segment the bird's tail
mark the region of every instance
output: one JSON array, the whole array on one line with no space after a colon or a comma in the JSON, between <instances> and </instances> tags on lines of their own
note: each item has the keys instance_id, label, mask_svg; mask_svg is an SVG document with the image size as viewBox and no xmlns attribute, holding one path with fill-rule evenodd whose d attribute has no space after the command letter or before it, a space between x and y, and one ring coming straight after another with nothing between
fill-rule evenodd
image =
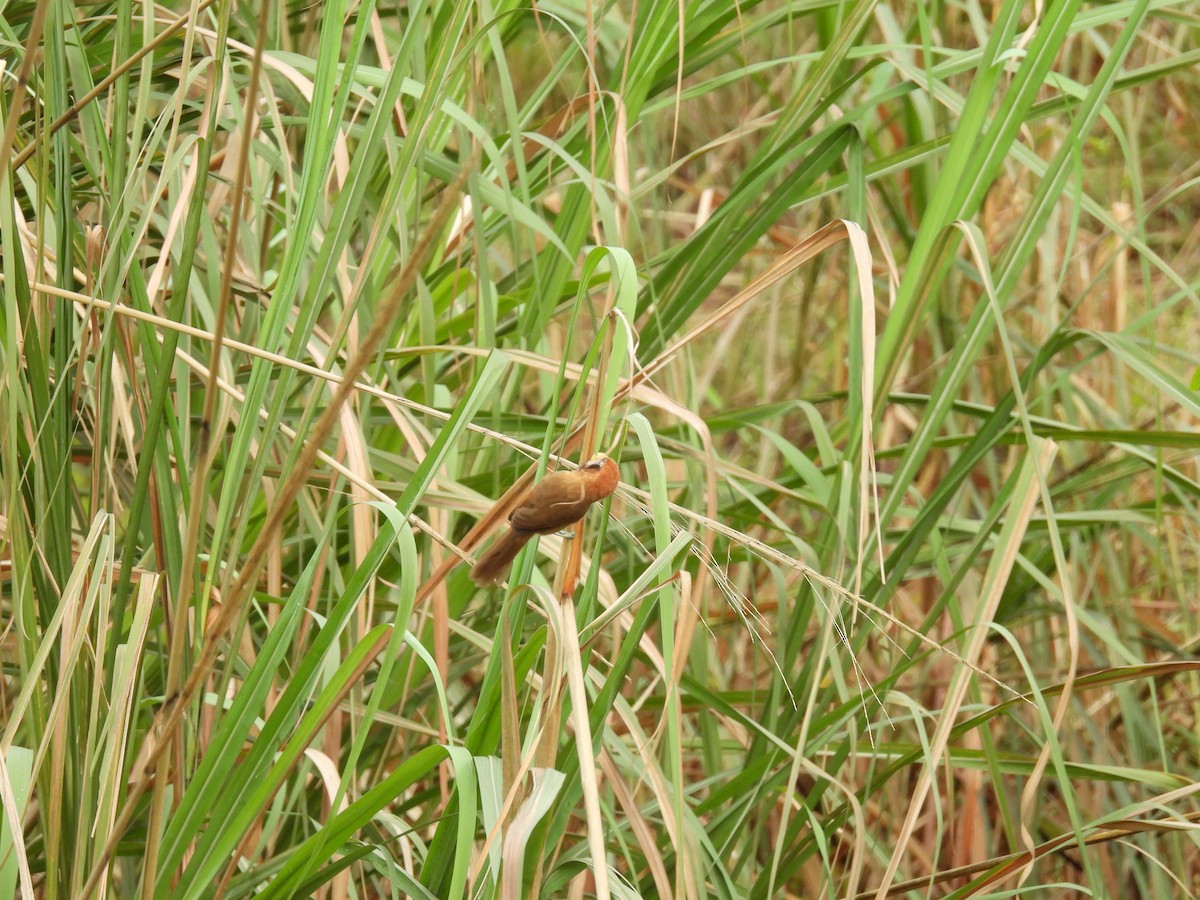
<instances>
[{"instance_id":1,"label":"bird's tail","mask_svg":"<svg viewBox=\"0 0 1200 900\"><path fill-rule=\"evenodd\" d=\"M532 533L509 530L495 542L479 559L470 572L471 579L479 585L493 584L501 579L517 554L532 536Z\"/></svg>"}]
</instances>

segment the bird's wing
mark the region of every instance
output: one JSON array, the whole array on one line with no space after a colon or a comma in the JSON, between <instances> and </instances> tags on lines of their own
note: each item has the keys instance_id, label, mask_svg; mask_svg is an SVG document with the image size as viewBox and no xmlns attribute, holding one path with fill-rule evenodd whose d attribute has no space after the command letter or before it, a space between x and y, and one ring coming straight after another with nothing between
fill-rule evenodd
<instances>
[{"instance_id":1,"label":"bird's wing","mask_svg":"<svg viewBox=\"0 0 1200 900\"><path fill-rule=\"evenodd\" d=\"M536 485L517 508L510 514L509 521L512 528L519 531L543 533L552 533L566 527L582 518L590 505L587 499L585 486L573 473L559 472L548 476Z\"/></svg>"}]
</instances>

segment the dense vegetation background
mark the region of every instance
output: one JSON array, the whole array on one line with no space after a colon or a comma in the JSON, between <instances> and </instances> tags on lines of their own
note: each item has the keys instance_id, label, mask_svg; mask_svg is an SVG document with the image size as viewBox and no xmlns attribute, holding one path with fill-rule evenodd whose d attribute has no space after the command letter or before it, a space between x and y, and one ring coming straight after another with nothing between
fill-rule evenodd
<instances>
[{"instance_id":1,"label":"dense vegetation background","mask_svg":"<svg viewBox=\"0 0 1200 900\"><path fill-rule=\"evenodd\" d=\"M1179 897L1200 885L1197 711L1197 363L1200 51L1196 5L1185 2L581 2L68 2L1 2L0 617L0 896L722 898L936 896ZM456 560L487 543L514 482L602 449L620 460L624 487L570 537L548 536L518 559L508 589L477 590Z\"/></svg>"}]
</instances>

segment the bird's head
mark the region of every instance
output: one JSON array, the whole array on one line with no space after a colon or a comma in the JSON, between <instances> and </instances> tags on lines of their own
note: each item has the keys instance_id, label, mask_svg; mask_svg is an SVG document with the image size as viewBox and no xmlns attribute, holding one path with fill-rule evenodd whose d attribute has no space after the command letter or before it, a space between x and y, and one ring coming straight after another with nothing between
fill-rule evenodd
<instances>
[{"instance_id":1,"label":"bird's head","mask_svg":"<svg viewBox=\"0 0 1200 900\"><path fill-rule=\"evenodd\" d=\"M586 482L589 499L593 501L606 497L614 492L619 482L619 470L617 464L605 454L600 453L585 462L580 470Z\"/></svg>"}]
</instances>

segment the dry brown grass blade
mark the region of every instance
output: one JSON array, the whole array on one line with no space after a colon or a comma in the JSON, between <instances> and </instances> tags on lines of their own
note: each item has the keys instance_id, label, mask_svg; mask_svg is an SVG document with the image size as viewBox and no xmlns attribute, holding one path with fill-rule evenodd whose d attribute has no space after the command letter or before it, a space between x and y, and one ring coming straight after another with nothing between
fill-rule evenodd
<instances>
[{"instance_id":1,"label":"dry brown grass blade","mask_svg":"<svg viewBox=\"0 0 1200 900\"><path fill-rule=\"evenodd\" d=\"M971 877L992 869L997 870L973 888L973 892L994 886L1005 879L1015 875L1027 866L1049 855L1078 846L1075 833L1071 832L1057 836L1030 850L941 871L925 877L912 879L891 885L884 897L900 896L912 891L927 891L932 885L940 885ZM1164 833L1186 831L1193 832L1200 821L1200 811L1193 811L1171 820L1152 821L1121 819L1112 821L1108 826L1084 837L1084 844L1090 846L1116 841L1148 832ZM877 895L872 889L854 894L853 900L866 900Z\"/></svg>"},{"instance_id":2,"label":"dry brown grass blade","mask_svg":"<svg viewBox=\"0 0 1200 900\"><path fill-rule=\"evenodd\" d=\"M851 237L846 224L839 219L824 226L783 254L768 269L693 328L662 350L657 357L635 373L633 377L619 387L614 398L614 403L624 399L635 388L653 376L675 357L679 352L698 338L735 315L741 308L804 264L829 248Z\"/></svg>"},{"instance_id":3,"label":"dry brown grass blade","mask_svg":"<svg viewBox=\"0 0 1200 900\"><path fill-rule=\"evenodd\" d=\"M47 12L50 6L49 0L43 0L37 4L31 19L21 65L17 72L16 83L9 100L5 126L0 142L0 168L7 164L23 109L30 76L34 69L37 57L36 48L40 42ZM13 172L28 158L36 144L32 144L26 151L19 155L13 166ZM0 75L6 67L0 63Z\"/></svg>"}]
</instances>

